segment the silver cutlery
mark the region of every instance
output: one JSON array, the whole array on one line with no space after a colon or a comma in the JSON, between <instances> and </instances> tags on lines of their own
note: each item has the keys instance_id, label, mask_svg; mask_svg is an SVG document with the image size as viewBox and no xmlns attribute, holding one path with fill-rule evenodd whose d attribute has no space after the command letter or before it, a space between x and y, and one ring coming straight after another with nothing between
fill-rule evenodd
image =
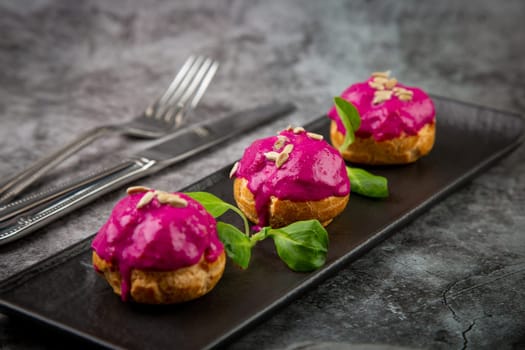
<instances>
[{"instance_id":1,"label":"silver cutlery","mask_svg":"<svg viewBox=\"0 0 525 350\"><path fill-rule=\"evenodd\" d=\"M0 223L0 245L7 243L22 237L105 194L114 190L126 184L175 164L224 141L283 115L292 112L296 107L290 103L274 103L259 107L184 128L160 140L151 146L137 153L115 167L93 175L80 181L76 184L70 184L68 188L57 189L60 195L55 195L55 191L38 196L26 201L22 200L12 207L8 205L0 208L0 214L4 214L15 207L20 215L11 217ZM37 201L41 204L34 206L30 204ZM30 209L24 208L24 204L29 205Z\"/></svg>"},{"instance_id":2,"label":"silver cutlery","mask_svg":"<svg viewBox=\"0 0 525 350\"><path fill-rule=\"evenodd\" d=\"M163 94L141 114L133 119L124 123L99 126L80 135L74 140L55 152L37 161L5 182L0 188L0 203L6 203L14 198L30 185L39 179L50 170L66 159L98 138L111 132L118 132L126 135L143 138L158 138L170 133L181 126L185 117L190 110L196 107L210 83L218 68L218 63L212 59L201 56L191 56L186 61Z\"/></svg>"}]
</instances>

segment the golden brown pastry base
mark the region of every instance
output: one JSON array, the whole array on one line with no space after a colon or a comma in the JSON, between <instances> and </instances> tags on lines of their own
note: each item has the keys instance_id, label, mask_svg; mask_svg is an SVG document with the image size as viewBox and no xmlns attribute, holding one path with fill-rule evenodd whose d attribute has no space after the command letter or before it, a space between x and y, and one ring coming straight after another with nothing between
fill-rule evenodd
<instances>
[{"instance_id":1,"label":"golden brown pastry base","mask_svg":"<svg viewBox=\"0 0 525 350\"><path fill-rule=\"evenodd\" d=\"M318 201L295 202L290 200L281 200L273 196L271 198L271 202L269 208L269 225L274 228L285 226L297 221L313 219L319 220L323 226L327 226L333 219L343 211L347 204L349 199L349 195L341 197L332 196ZM254 196L247 186L247 180L242 178L236 178L234 181L234 198L238 206L250 221L258 224L258 216L256 210Z\"/></svg>"},{"instance_id":2,"label":"golden brown pastry base","mask_svg":"<svg viewBox=\"0 0 525 350\"><path fill-rule=\"evenodd\" d=\"M197 264L172 271L148 271L133 269L131 274L130 295L134 302L150 304L168 304L184 302L200 297L212 290L222 276L225 265L225 253L223 252L215 262L208 262L203 256ZM95 251L92 257L94 266L100 271L113 289L116 294L121 295L121 276L117 267L99 257Z\"/></svg>"},{"instance_id":3,"label":"golden brown pastry base","mask_svg":"<svg viewBox=\"0 0 525 350\"><path fill-rule=\"evenodd\" d=\"M434 144L435 138L435 123L425 125L415 136L404 136L389 140L377 142L372 137L364 138L356 137L354 142L342 153L343 158L351 162L357 163L377 165L396 164L402 164L411 163L430 152ZM330 136L332 144L336 149L344 142L344 135L338 131L336 123L332 121L330 127Z\"/></svg>"}]
</instances>

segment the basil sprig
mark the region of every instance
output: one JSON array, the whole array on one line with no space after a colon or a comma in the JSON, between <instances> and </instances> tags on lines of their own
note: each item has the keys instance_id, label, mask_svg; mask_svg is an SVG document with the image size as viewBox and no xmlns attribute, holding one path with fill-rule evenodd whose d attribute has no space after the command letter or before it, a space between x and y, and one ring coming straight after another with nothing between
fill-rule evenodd
<instances>
[{"instance_id":1,"label":"basil sprig","mask_svg":"<svg viewBox=\"0 0 525 350\"><path fill-rule=\"evenodd\" d=\"M347 165L346 169L351 185L351 191L368 197L379 198L383 198L388 197L388 182L386 178L372 174L363 169L348 167ZM357 108L350 102L338 96L333 98L336 109L346 131L344 140L342 144L339 148L339 151L342 152L348 148L355 140L355 131L357 131L361 124L361 120Z\"/></svg>"},{"instance_id":2,"label":"basil sprig","mask_svg":"<svg viewBox=\"0 0 525 350\"><path fill-rule=\"evenodd\" d=\"M217 221L217 229L219 237L224 246L228 256L243 269L247 268L251 259L251 251L255 243L247 236L234 226L225 222Z\"/></svg>"},{"instance_id":3,"label":"basil sprig","mask_svg":"<svg viewBox=\"0 0 525 350\"><path fill-rule=\"evenodd\" d=\"M328 242L328 236L326 231L318 220L307 220L293 223L285 227L275 229L264 227L267 236L273 238L276 248L278 254L287 265L291 269L295 271L310 271L324 265L326 258Z\"/></svg>"},{"instance_id":4,"label":"basil sprig","mask_svg":"<svg viewBox=\"0 0 525 350\"><path fill-rule=\"evenodd\" d=\"M364 169L348 167L347 165L346 169L351 185L351 191L368 197L379 198L385 198L389 196L388 186L388 182L386 178L381 176L371 174Z\"/></svg>"},{"instance_id":5,"label":"basil sprig","mask_svg":"<svg viewBox=\"0 0 525 350\"><path fill-rule=\"evenodd\" d=\"M192 192L186 194L197 201L215 218L223 215L226 211L231 210L237 213L243 219L245 232L249 235L250 228L249 223L247 219L239 208L226 202L222 200L218 197L210 193L206 192Z\"/></svg>"},{"instance_id":6,"label":"basil sprig","mask_svg":"<svg viewBox=\"0 0 525 350\"><path fill-rule=\"evenodd\" d=\"M216 218L222 215L228 210L232 210L242 217L245 224L245 232L243 233L233 225L219 221L217 223L218 236L225 247L227 255L238 265L243 269L247 268L251 259L251 251L256 243L269 237L273 239L277 253L281 259L291 270L301 272L311 271L323 266L326 260L328 241L328 234L325 228L316 220L298 221L285 227L274 229L268 226L251 236L247 219L243 213L236 207L207 192L191 192L186 194L201 203L208 212Z\"/></svg>"},{"instance_id":7,"label":"basil sprig","mask_svg":"<svg viewBox=\"0 0 525 350\"><path fill-rule=\"evenodd\" d=\"M355 132L360 127L361 121L358 110L353 104L346 100L338 96L334 97L334 101L337 112L346 130L345 137L343 142L339 148L340 153L341 152L347 149L350 144L354 142L355 138Z\"/></svg>"}]
</instances>

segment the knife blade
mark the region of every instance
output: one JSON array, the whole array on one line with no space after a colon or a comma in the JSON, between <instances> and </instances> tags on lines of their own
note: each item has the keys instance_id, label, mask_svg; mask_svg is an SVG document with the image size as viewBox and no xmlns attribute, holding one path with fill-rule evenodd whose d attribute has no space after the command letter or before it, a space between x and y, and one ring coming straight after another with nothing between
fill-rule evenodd
<instances>
[{"instance_id":1,"label":"knife blade","mask_svg":"<svg viewBox=\"0 0 525 350\"><path fill-rule=\"evenodd\" d=\"M273 103L244 111L238 112L223 118L215 119L185 128L156 142L151 146L138 152L122 163L66 186L35 196L31 196L29 200L21 200L0 208L0 245L11 242L35 231L53 221L109 192L135 180L152 174L182 161L213 146L295 110L295 106L290 103Z\"/></svg>"}]
</instances>

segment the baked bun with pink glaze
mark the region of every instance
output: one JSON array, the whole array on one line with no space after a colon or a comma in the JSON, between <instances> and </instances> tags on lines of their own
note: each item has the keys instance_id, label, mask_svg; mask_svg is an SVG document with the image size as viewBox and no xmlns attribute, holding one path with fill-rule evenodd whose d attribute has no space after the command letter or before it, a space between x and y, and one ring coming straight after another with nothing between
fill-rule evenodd
<instances>
[{"instance_id":1,"label":"baked bun with pink glaze","mask_svg":"<svg viewBox=\"0 0 525 350\"><path fill-rule=\"evenodd\" d=\"M114 208L108 220L99 231L92 242L94 267L106 280L123 301L130 299L138 303L157 304L167 304L183 302L197 298L209 292L217 284L223 273L226 259L223 245L218 238L215 219L197 202L184 194L156 191L142 187L133 187L128 189L128 196L119 201Z\"/></svg>"},{"instance_id":2,"label":"baked bun with pink glaze","mask_svg":"<svg viewBox=\"0 0 525 350\"><path fill-rule=\"evenodd\" d=\"M358 110L361 120L361 125L355 133L355 140L347 149L342 152L344 158L351 162L366 164L402 164L414 162L431 151L435 138L435 110L433 102L423 90L401 84L394 78L390 78L389 72L375 72L367 81L351 85L341 94L342 98L352 103ZM343 143L346 131L334 105L327 114L332 120L330 127L330 139L335 148L339 148Z\"/></svg>"},{"instance_id":3,"label":"baked bun with pink glaze","mask_svg":"<svg viewBox=\"0 0 525 350\"><path fill-rule=\"evenodd\" d=\"M250 220L260 226L281 227L302 220L317 219L325 226L344 210L349 200L350 186L345 163L339 152L326 142L321 135L307 132L302 127L292 128L291 127L274 136L257 140L246 149L241 159L232 170L231 175L234 179L234 198L238 206Z\"/></svg>"}]
</instances>

